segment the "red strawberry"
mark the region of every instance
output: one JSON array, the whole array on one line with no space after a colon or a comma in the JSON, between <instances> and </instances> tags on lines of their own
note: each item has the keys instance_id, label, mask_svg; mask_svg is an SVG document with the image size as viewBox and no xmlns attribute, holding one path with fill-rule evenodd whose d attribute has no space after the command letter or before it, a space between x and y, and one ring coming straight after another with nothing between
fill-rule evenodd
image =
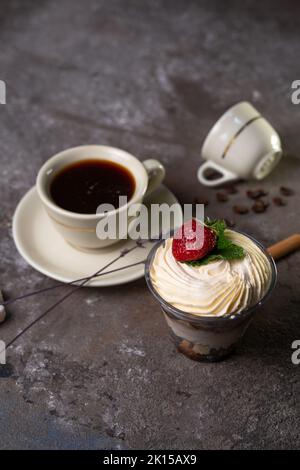
<instances>
[{"instance_id":1,"label":"red strawberry","mask_svg":"<svg viewBox=\"0 0 300 470\"><path fill-rule=\"evenodd\" d=\"M199 260L204 257L212 251L216 245L217 239L216 233L211 229L205 226L195 219L192 219L183 225L175 232L172 244L172 253L176 260L180 262Z\"/></svg>"}]
</instances>

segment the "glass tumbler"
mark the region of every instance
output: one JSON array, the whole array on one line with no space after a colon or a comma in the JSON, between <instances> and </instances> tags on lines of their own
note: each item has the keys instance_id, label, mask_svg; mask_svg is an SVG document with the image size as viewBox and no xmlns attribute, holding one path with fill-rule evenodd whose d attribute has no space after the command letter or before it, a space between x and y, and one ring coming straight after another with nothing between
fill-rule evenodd
<instances>
[{"instance_id":1,"label":"glass tumbler","mask_svg":"<svg viewBox=\"0 0 300 470\"><path fill-rule=\"evenodd\" d=\"M152 282L150 274L151 265L155 255L156 251L164 241L158 242L152 249L148 256L145 268L145 276L148 287L150 291L159 303L164 316L168 325L172 340L175 344L178 351L193 360L202 361L217 361L224 358L234 351L238 343L244 334L258 308L265 302L270 295L276 283L277 277L277 271L275 263L273 259L260 243L248 235L243 234L252 240L263 252L269 261L271 269L271 277L268 289L262 298L255 304L239 312L232 312L223 316L199 316L179 310L162 298L156 290Z\"/></svg>"}]
</instances>

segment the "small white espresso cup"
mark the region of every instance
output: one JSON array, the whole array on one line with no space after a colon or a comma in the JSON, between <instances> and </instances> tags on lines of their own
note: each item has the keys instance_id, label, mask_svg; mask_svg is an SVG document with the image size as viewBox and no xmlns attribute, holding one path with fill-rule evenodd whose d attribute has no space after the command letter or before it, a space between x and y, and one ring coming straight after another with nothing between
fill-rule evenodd
<instances>
[{"instance_id":1,"label":"small white espresso cup","mask_svg":"<svg viewBox=\"0 0 300 470\"><path fill-rule=\"evenodd\" d=\"M135 157L126 151L113 147L97 145L88 145L68 149L57 154L51 158L43 165L38 174L36 184L38 195L49 217L57 230L64 238L69 243L79 249L91 249L104 248L118 241L118 238L108 239L101 239L97 237L97 225L99 221L110 216L120 217L121 213L125 213L129 223L128 209L131 205L142 203L143 199L160 185L165 175L165 170L161 163L156 160L151 159L141 162ZM51 184L56 175L63 169L73 163L91 159L93 160L110 161L118 164L126 168L132 175L135 181L135 189L131 198L128 202L117 209L104 214L82 214L69 211L58 206L51 197L50 190Z\"/></svg>"},{"instance_id":2,"label":"small white espresso cup","mask_svg":"<svg viewBox=\"0 0 300 470\"><path fill-rule=\"evenodd\" d=\"M200 166L197 176L200 182L207 186L214 186L238 179L255 179L259 180L265 178L273 169L279 161L282 155L282 150L280 138L278 134L266 119L262 117L256 109L249 102L240 102L232 107L223 114L210 131L205 140L202 149L202 157L207 161ZM221 174L218 178L210 179L206 176L207 170L215 170Z\"/></svg>"}]
</instances>

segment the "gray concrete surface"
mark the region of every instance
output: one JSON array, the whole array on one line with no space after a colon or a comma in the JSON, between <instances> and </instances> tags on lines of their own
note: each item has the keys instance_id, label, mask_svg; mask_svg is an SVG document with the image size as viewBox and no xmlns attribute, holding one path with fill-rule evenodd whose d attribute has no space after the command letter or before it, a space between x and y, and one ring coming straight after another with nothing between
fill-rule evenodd
<instances>
[{"instance_id":1,"label":"gray concrete surface","mask_svg":"<svg viewBox=\"0 0 300 470\"><path fill-rule=\"evenodd\" d=\"M217 203L215 192L200 186L196 179L202 142L211 125L228 106L240 100L250 100L270 119L282 136L286 155L281 165L263 184L275 196L281 184L297 190L285 208L271 206L266 213L234 217L238 227L253 235L267 245L299 230L300 107L291 103L290 83L299 77L300 5L291 1L242 2L202 1L122 1L86 0L40 1L2 0L0 14L0 78L7 82L7 105L0 105L0 190L1 210L0 233L0 271L1 287L7 297L35 288L51 285L52 281L32 269L19 256L12 240L11 223L16 203L34 183L38 168L50 156L61 149L85 143L102 143L121 147L143 158L160 158L167 169L166 183L184 203L196 198L209 198L208 215L232 218L232 205L241 198L249 184L239 184L239 193L223 204ZM279 263L279 282L274 295L257 315L236 354L219 364L201 364L190 361L176 352L168 339L166 326L155 300L148 293L143 279L126 286L79 291L24 336L10 351L8 357L10 368L1 372L0 448L116 448L207 449L300 448L299 409L299 367L291 363L291 341L300 338L299 252ZM0 337L7 341L61 294L55 292L11 306L8 319L0 328Z\"/></svg>"}]
</instances>

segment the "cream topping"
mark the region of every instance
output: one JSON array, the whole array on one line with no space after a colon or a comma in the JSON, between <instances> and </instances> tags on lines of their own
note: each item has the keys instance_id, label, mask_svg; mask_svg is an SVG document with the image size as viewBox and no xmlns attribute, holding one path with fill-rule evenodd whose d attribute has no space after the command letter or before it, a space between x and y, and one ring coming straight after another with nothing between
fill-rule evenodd
<instances>
[{"instance_id":1,"label":"cream topping","mask_svg":"<svg viewBox=\"0 0 300 470\"><path fill-rule=\"evenodd\" d=\"M175 307L183 311L202 316L223 316L234 312L237 313L257 303L265 294L269 286L272 272L270 262L260 248L247 236L231 230L226 230L226 235L235 243L244 248L246 255L242 260L222 260L214 261L206 265L195 267L176 261L172 253L172 238L168 239L157 250L150 270L150 274L153 285L161 297Z\"/></svg>"}]
</instances>

